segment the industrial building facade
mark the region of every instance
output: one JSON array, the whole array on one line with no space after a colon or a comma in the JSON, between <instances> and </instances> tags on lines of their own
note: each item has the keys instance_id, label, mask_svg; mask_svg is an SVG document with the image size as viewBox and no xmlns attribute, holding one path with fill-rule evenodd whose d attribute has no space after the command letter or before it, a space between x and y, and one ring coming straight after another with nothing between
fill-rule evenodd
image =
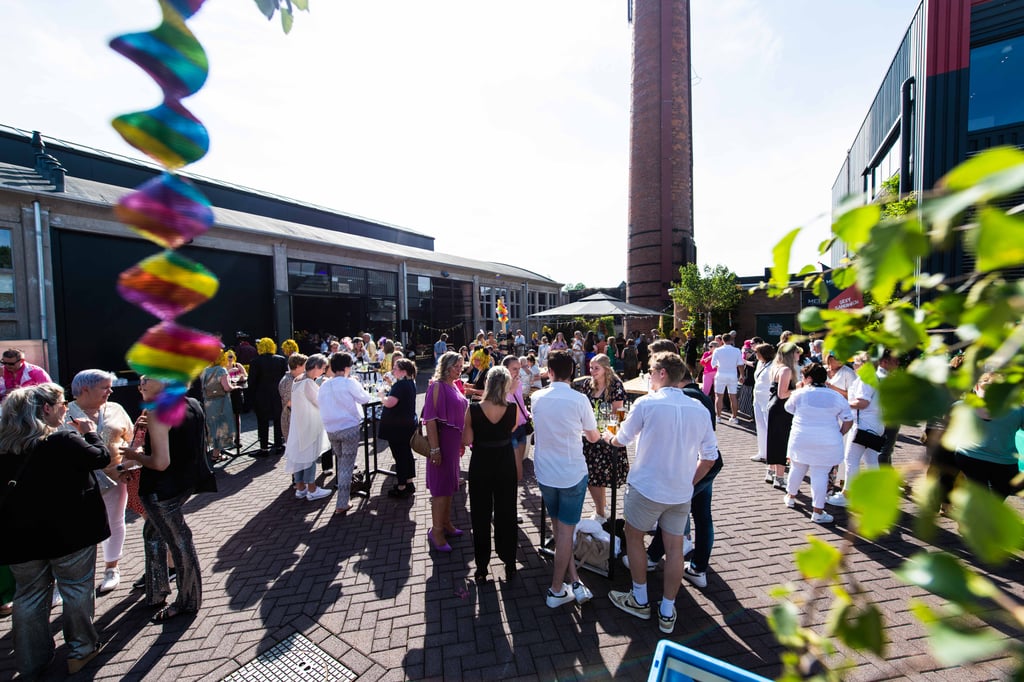
<instances>
[{"instance_id":1,"label":"industrial building facade","mask_svg":"<svg viewBox=\"0 0 1024 682\"><path fill-rule=\"evenodd\" d=\"M283 339L298 331L347 335L363 332L391 337L427 350L443 331L457 347L471 339L476 330L499 330L494 309L498 296L508 305L511 329L537 330L540 323L527 316L562 303L561 284L523 268L434 252L431 236L204 178L192 178L214 204L214 227L178 251L212 270L221 281L217 297L180 318L183 323L220 335L231 346L239 333ZM38 345L54 377L67 383L76 371L90 366L125 371L124 351L155 319L121 299L115 291L118 274L157 249L116 220L111 208L134 187L160 171L153 165L38 136L34 147L31 133L0 126L0 339Z\"/></svg>"},{"instance_id":2,"label":"industrial building facade","mask_svg":"<svg viewBox=\"0 0 1024 682\"><path fill-rule=\"evenodd\" d=\"M851 195L863 195L868 202L877 199L884 182L899 174L900 193L929 191L945 173L978 151L1001 145L1024 146L1024 101L1019 84L1024 83L1024 0L923 0L906 32L863 123L846 156L832 190L833 210ZM958 245L948 251L934 254L921 265L923 271L957 277L974 269L971 257ZM833 267L848 254L842 244L832 252ZM1007 203L1021 203L1021 197L1009 199Z\"/></svg>"}]
</instances>

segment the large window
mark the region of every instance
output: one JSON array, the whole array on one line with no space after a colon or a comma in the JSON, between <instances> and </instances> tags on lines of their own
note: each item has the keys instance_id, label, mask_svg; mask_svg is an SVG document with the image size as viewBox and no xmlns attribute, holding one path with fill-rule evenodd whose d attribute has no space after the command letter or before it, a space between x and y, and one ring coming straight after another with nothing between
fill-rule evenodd
<instances>
[{"instance_id":1,"label":"large window","mask_svg":"<svg viewBox=\"0 0 1024 682\"><path fill-rule=\"evenodd\" d=\"M1024 82L1024 36L1017 37L972 49L970 60L970 96L968 114L968 132L1024 122L1024 99L1021 95L1020 84Z\"/></svg>"},{"instance_id":2,"label":"large window","mask_svg":"<svg viewBox=\"0 0 1024 682\"><path fill-rule=\"evenodd\" d=\"M397 273L339 265L295 260L288 260L289 288L291 294L329 295L334 294L362 297L367 296L374 298L397 298Z\"/></svg>"},{"instance_id":3,"label":"large window","mask_svg":"<svg viewBox=\"0 0 1024 682\"><path fill-rule=\"evenodd\" d=\"M0 312L15 312L13 257L11 243L11 231L7 229L0 229Z\"/></svg>"},{"instance_id":4,"label":"large window","mask_svg":"<svg viewBox=\"0 0 1024 682\"><path fill-rule=\"evenodd\" d=\"M480 286L480 314L484 325L484 329L496 331L500 326L497 320L496 305L499 298L504 299L506 306L509 310L509 318L514 319L510 303L508 289L501 287Z\"/></svg>"},{"instance_id":5,"label":"large window","mask_svg":"<svg viewBox=\"0 0 1024 682\"><path fill-rule=\"evenodd\" d=\"M877 165L870 169L865 178L865 192L872 201L884 190L883 183L900 172L901 137L897 136Z\"/></svg>"}]
</instances>

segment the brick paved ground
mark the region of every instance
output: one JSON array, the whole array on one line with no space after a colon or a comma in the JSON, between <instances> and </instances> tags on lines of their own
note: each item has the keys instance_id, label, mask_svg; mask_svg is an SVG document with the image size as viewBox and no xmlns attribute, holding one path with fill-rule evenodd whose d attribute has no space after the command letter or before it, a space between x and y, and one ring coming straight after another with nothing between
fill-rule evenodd
<instances>
[{"instance_id":1,"label":"brick paved ground","mask_svg":"<svg viewBox=\"0 0 1024 682\"><path fill-rule=\"evenodd\" d=\"M608 590L628 587L628 573L621 569L612 581L585 571L584 578L596 596L591 604L548 610L542 596L550 575L550 559L538 553L539 494L530 476L520 495L525 522L520 530L520 575L509 584L497 569L498 580L479 587L470 579L474 570L470 536L454 541L452 555L431 555L424 536L429 522L429 497L422 492L405 502L379 494L391 481L377 478L371 499L361 499L347 518L333 517L334 497L319 502L295 501L279 459L258 460L243 456L219 467L220 493L196 496L186 507L203 568L204 604L198 617L155 626L148 622L152 612L128 586L143 571L140 519L130 519L120 589L97 598L96 621L106 643L102 654L79 675L81 679L223 679L293 633L301 633L364 680L445 679L645 679L659 635L655 621L641 622L615 609L606 597ZM715 485L716 544L707 590L700 591L685 582L676 604L681 617L673 639L769 677L778 674L779 649L766 623L772 586L797 578L791 555L811 534L838 547L847 519L840 509L834 528L811 525L804 503L790 511L781 504L781 494L762 482L762 467L748 460L755 442L750 428L722 425L719 434L726 465ZM850 565L859 582L872 592L886 614L891 651L886 662L855 655L849 679L997 679L1005 676L1009 664L999 659L968 668L941 669L928 655L923 631L907 611L907 598L920 592L897 582L889 570L924 544L912 537L909 503L898 531L881 542L855 541ZM1024 600L1024 566L1020 560L989 575L1018 598ZM0 620L0 680L13 677L11 619ZM942 521L938 544L966 558L952 522ZM897 463L920 457L921 447L905 435L896 450ZM464 488L456 499L457 525L469 529ZM63 646L46 679L63 679ZM652 574L651 599L661 598L661 571ZM246 444L254 439L252 417L247 416ZM54 612L55 634L61 620Z\"/></svg>"}]
</instances>

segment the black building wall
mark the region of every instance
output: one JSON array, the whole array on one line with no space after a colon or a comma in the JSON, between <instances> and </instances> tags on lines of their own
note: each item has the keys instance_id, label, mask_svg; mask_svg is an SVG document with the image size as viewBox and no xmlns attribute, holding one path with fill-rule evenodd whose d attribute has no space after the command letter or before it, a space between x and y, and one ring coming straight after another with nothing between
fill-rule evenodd
<instances>
[{"instance_id":1,"label":"black building wall","mask_svg":"<svg viewBox=\"0 0 1024 682\"><path fill-rule=\"evenodd\" d=\"M54 309L60 377L53 377L67 387L76 372L90 368L104 369L134 379L123 357L128 347L159 320L117 296L116 284L119 273L159 250L148 241L112 237L51 228L54 292ZM222 336L226 345L234 345L236 331L244 331L255 337L273 334L273 267L271 257L184 246L177 252L202 264L216 274L220 281L220 289L212 300L178 319L182 324Z\"/></svg>"}]
</instances>

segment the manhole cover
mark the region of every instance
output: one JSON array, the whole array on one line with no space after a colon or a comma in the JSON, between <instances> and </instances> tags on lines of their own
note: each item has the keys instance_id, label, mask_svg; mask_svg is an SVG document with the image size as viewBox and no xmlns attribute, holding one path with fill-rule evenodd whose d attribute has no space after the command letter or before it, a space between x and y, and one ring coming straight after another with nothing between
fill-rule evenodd
<instances>
[{"instance_id":1,"label":"manhole cover","mask_svg":"<svg viewBox=\"0 0 1024 682\"><path fill-rule=\"evenodd\" d=\"M278 681L283 680L291 681L356 680L356 674L341 664L322 649L300 634L296 633L290 636L246 665L225 678L224 682Z\"/></svg>"}]
</instances>

